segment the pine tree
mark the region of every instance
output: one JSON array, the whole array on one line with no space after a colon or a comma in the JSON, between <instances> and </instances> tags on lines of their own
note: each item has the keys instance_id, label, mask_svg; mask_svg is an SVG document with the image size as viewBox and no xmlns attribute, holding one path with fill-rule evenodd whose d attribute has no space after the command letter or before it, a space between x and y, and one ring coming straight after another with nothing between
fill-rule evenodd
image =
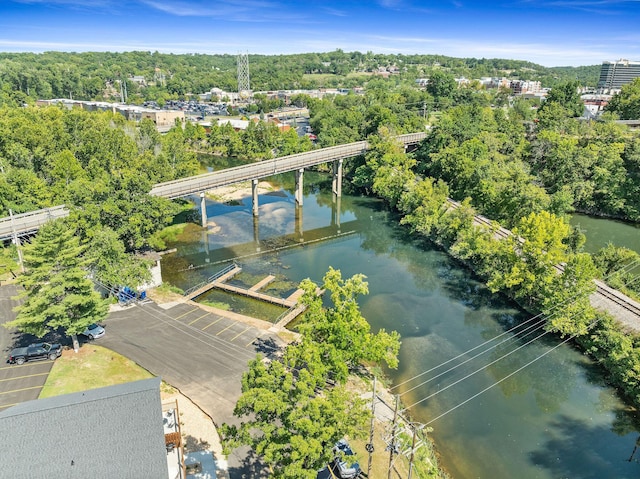
<instances>
[{"instance_id":1,"label":"pine tree","mask_svg":"<svg viewBox=\"0 0 640 479\"><path fill-rule=\"evenodd\" d=\"M24 301L17 309L18 313L16 319L4 325L10 328L14 327L23 332L42 337L49 332L59 330L65 334L70 335L76 344L75 336L83 331L90 324L103 320L108 312L108 305L93 288L93 284L87 275L86 246L82 245L72 229L62 220L48 222L42 227L32 243L24 246L24 261L26 273L19 278L19 282L24 288L22 295Z\"/></svg>"}]
</instances>

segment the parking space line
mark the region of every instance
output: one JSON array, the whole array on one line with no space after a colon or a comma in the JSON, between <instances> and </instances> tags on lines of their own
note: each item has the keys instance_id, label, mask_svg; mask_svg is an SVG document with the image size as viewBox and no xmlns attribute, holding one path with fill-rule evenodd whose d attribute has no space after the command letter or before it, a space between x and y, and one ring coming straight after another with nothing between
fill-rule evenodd
<instances>
[{"instance_id":1,"label":"parking space line","mask_svg":"<svg viewBox=\"0 0 640 479\"><path fill-rule=\"evenodd\" d=\"M236 322L232 322L231 324L222 330L217 333L216 336L220 335L222 333L230 328L236 324Z\"/></svg>"},{"instance_id":2,"label":"parking space line","mask_svg":"<svg viewBox=\"0 0 640 479\"><path fill-rule=\"evenodd\" d=\"M4 379L0 379L0 382L27 378L41 376L50 374L48 373L50 372L46 372L44 373L40 373L22 376Z\"/></svg>"},{"instance_id":3,"label":"parking space line","mask_svg":"<svg viewBox=\"0 0 640 479\"><path fill-rule=\"evenodd\" d=\"M6 391L0 392L0 395L7 394L24 391L27 390L37 389L41 389L43 387L41 386L33 386L35 387L30 387L19 389L8 391Z\"/></svg>"},{"instance_id":4,"label":"parking space line","mask_svg":"<svg viewBox=\"0 0 640 479\"><path fill-rule=\"evenodd\" d=\"M201 319L207 316L212 313L210 313L208 312L203 315L188 323L188 325L191 325Z\"/></svg>"},{"instance_id":5,"label":"parking space line","mask_svg":"<svg viewBox=\"0 0 640 479\"><path fill-rule=\"evenodd\" d=\"M47 361L43 362L44 361L38 361L36 362L29 362L22 365L19 365L15 364L10 366L0 367L0 370L11 369L23 368L24 367L40 365L50 365L51 363Z\"/></svg>"},{"instance_id":6,"label":"parking space line","mask_svg":"<svg viewBox=\"0 0 640 479\"><path fill-rule=\"evenodd\" d=\"M254 338L251 341L245 345L245 347L247 347L252 346L255 341L257 338L258 337Z\"/></svg>"},{"instance_id":7,"label":"parking space line","mask_svg":"<svg viewBox=\"0 0 640 479\"><path fill-rule=\"evenodd\" d=\"M203 328L202 327L202 331L206 330L208 328L213 325L217 323L224 318L221 317L219 318Z\"/></svg>"},{"instance_id":8,"label":"parking space line","mask_svg":"<svg viewBox=\"0 0 640 479\"><path fill-rule=\"evenodd\" d=\"M230 341L233 341L240 336L250 329L250 327L247 327L245 330L237 334L237 335L230 339Z\"/></svg>"},{"instance_id":9,"label":"parking space line","mask_svg":"<svg viewBox=\"0 0 640 479\"><path fill-rule=\"evenodd\" d=\"M181 315L174 318L176 320L177 320L199 309L200 308L194 308Z\"/></svg>"},{"instance_id":10,"label":"parking space line","mask_svg":"<svg viewBox=\"0 0 640 479\"><path fill-rule=\"evenodd\" d=\"M11 403L13 404L0 405L0 408L6 408L14 406L20 403Z\"/></svg>"}]
</instances>

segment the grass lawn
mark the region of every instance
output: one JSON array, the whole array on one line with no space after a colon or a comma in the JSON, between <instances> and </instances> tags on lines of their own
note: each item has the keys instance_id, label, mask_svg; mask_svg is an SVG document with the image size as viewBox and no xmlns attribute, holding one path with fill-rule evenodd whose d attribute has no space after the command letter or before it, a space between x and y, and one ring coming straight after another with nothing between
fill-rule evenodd
<instances>
[{"instance_id":1,"label":"grass lawn","mask_svg":"<svg viewBox=\"0 0 640 479\"><path fill-rule=\"evenodd\" d=\"M82 346L77 354L72 349L63 351L62 356L56 360L39 397L44 398L96 388L124 383L153 377L153 375L130 360L106 348L90 343Z\"/></svg>"}]
</instances>

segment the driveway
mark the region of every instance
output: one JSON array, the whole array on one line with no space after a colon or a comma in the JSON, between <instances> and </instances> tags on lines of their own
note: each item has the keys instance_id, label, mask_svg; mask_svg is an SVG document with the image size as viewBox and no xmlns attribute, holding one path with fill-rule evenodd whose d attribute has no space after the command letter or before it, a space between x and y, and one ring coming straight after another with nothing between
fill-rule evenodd
<instances>
[{"instance_id":1,"label":"driveway","mask_svg":"<svg viewBox=\"0 0 640 479\"><path fill-rule=\"evenodd\" d=\"M106 335L95 342L129 358L178 389L202 408L213 420L217 427L224 423L240 423L233 415L233 409L241 391L241 376L247 369L247 364L259 351L268 356L278 351L282 341L274 334L239 321L220 316L188 303L182 303L166 310L150 302L112 313L105 322ZM231 478L266 477L259 462L246 450L242 448L229 457L229 473Z\"/></svg>"},{"instance_id":2,"label":"driveway","mask_svg":"<svg viewBox=\"0 0 640 479\"><path fill-rule=\"evenodd\" d=\"M22 365L8 364L6 360L11 350L16 346L29 344L34 338L25 336L0 326L0 352L2 360L0 362L0 411L19 403L31 400L37 399L51 369L54 363L49 360L29 362ZM13 299L18 293L16 285L11 284L0 287L0 325L15 319L16 315L13 309L20 302Z\"/></svg>"}]
</instances>

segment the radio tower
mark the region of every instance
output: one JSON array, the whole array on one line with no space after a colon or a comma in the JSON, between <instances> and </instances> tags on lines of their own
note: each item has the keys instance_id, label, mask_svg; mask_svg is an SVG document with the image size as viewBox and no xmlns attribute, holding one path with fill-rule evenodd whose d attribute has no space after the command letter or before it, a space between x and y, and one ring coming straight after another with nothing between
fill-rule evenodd
<instances>
[{"instance_id":1,"label":"radio tower","mask_svg":"<svg viewBox=\"0 0 640 479\"><path fill-rule=\"evenodd\" d=\"M238 91L239 95L244 98L248 97L250 94L249 62L248 57L248 53L239 53L237 57Z\"/></svg>"}]
</instances>

